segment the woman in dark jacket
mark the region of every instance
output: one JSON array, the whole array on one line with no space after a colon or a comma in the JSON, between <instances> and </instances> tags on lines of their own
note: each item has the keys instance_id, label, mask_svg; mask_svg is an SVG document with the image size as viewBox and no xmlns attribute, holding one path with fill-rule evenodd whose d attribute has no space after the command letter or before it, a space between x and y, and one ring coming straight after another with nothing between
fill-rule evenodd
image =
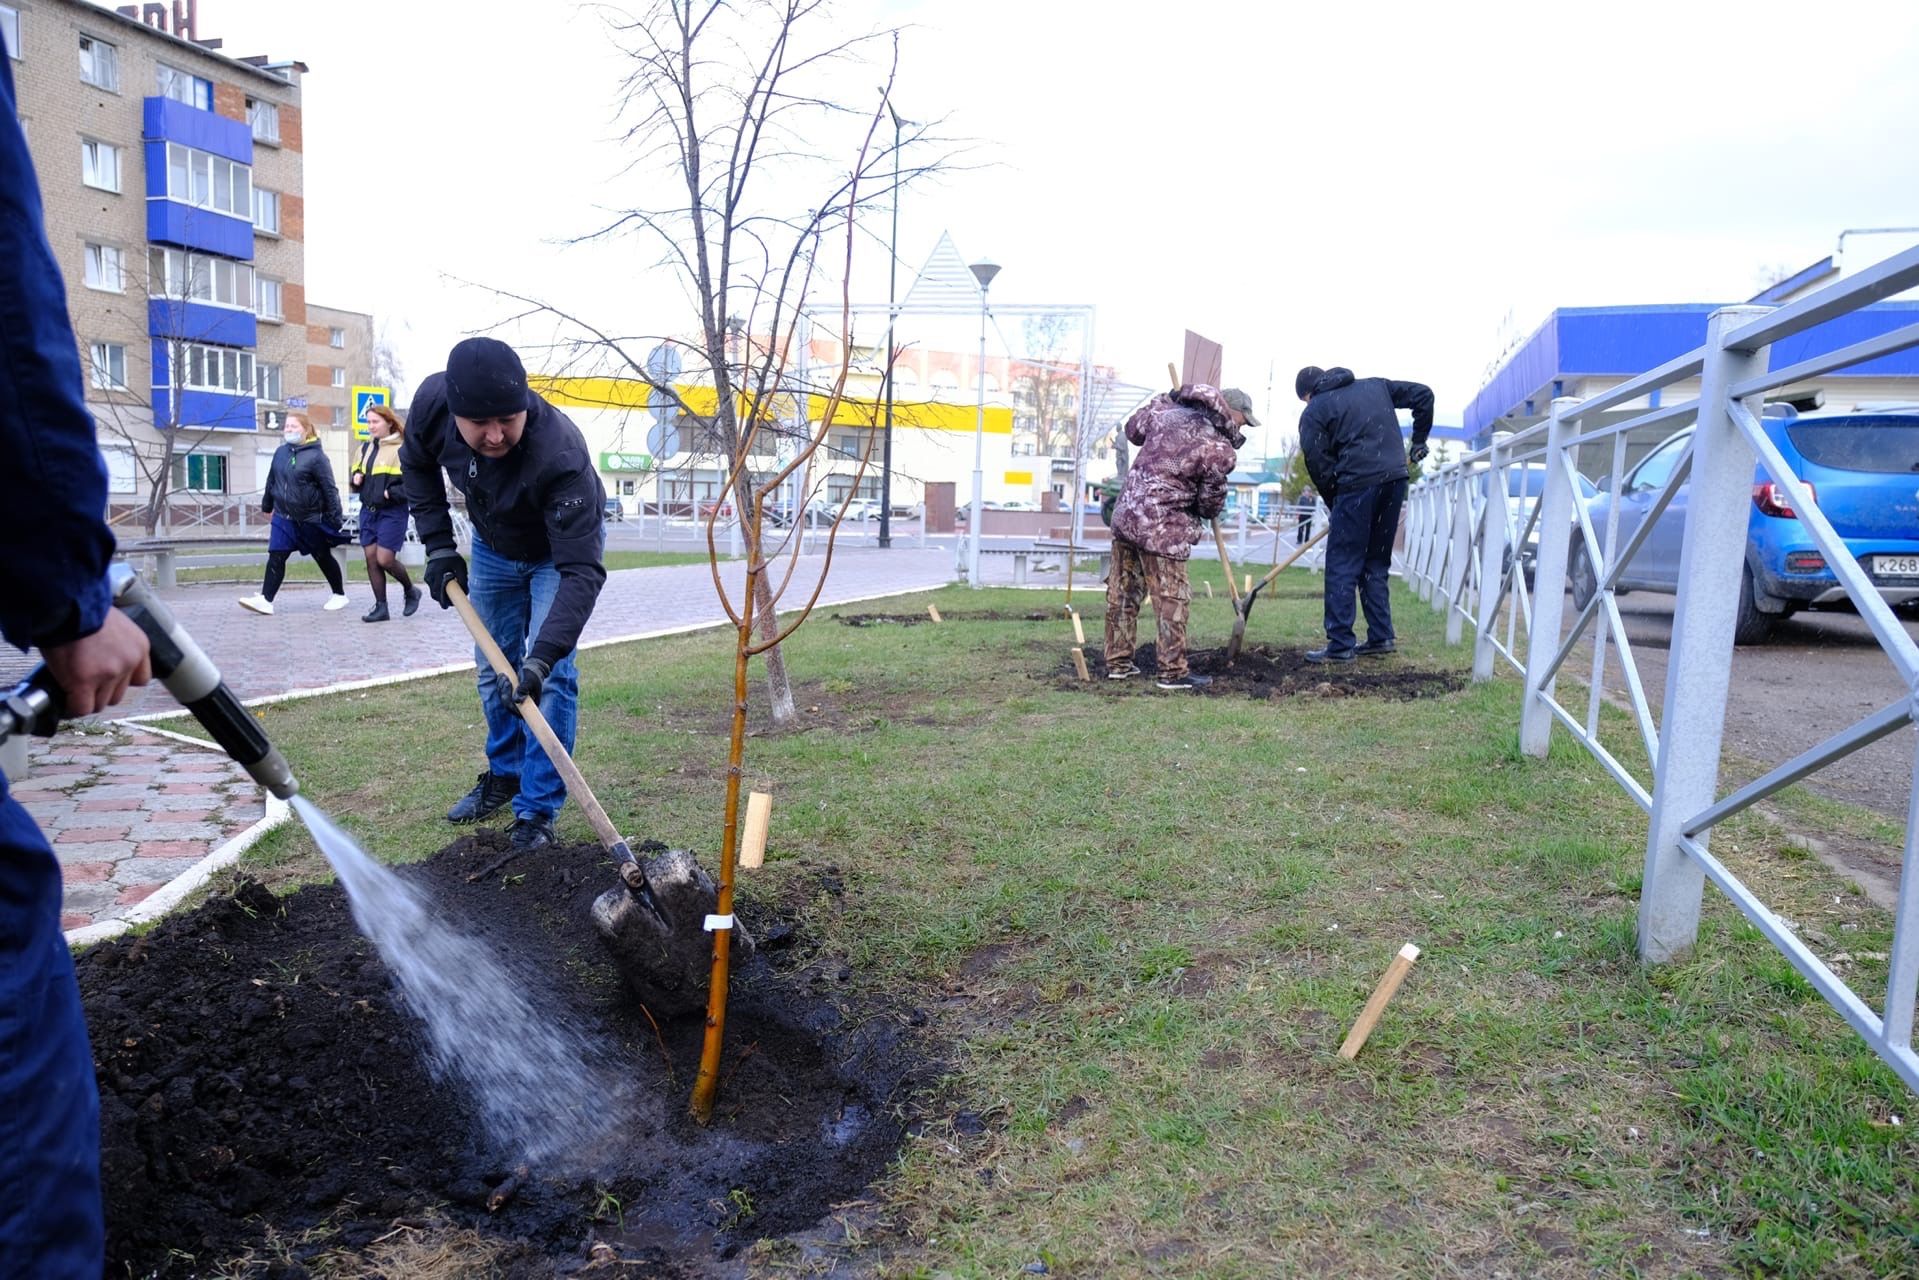
<instances>
[{"instance_id":1,"label":"woman in dark jacket","mask_svg":"<svg viewBox=\"0 0 1919 1280\"><path fill-rule=\"evenodd\" d=\"M363 420L370 435L350 473L350 484L361 497L359 532L375 606L361 619L366 622L388 621L387 580L390 575L402 586L405 616L412 616L419 608L422 592L411 580L399 557L407 532L408 512L399 457L404 429L396 413L383 404L371 404Z\"/></svg>"},{"instance_id":2,"label":"woman in dark jacket","mask_svg":"<svg viewBox=\"0 0 1919 1280\"><path fill-rule=\"evenodd\" d=\"M332 612L347 606L342 571L332 549L349 541L340 528L343 521L341 503L329 463L313 429L301 415L287 415L283 443L273 457L263 494L262 509L272 516L268 559L261 593L239 601L243 608L268 616L274 612L272 602L283 581L288 557L297 551L315 559L333 592L323 608Z\"/></svg>"}]
</instances>

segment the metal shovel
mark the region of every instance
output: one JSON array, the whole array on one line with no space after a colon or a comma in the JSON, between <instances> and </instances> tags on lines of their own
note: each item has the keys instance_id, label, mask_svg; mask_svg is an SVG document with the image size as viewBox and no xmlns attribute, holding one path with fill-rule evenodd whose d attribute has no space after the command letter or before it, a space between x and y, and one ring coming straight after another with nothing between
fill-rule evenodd
<instances>
[{"instance_id":1,"label":"metal shovel","mask_svg":"<svg viewBox=\"0 0 1919 1280\"><path fill-rule=\"evenodd\" d=\"M1295 549L1286 559L1275 565L1241 598L1235 601L1236 616L1227 649L1227 661L1229 666L1237 657L1241 649L1250 612L1259 592L1276 579L1280 572L1289 567L1305 553L1329 534L1330 528L1322 530L1308 541Z\"/></svg>"}]
</instances>

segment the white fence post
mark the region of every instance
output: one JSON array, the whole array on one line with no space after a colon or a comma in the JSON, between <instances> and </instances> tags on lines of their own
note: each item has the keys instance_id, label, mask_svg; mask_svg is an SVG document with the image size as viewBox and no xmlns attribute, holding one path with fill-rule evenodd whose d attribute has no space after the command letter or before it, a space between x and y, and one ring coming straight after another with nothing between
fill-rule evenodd
<instances>
[{"instance_id":1,"label":"white fence post","mask_svg":"<svg viewBox=\"0 0 1919 1280\"><path fill-rule=\"evenodd\" d=\"M1572 505L1576 497L1561 460L1569 445L1576 443L1574 428L1578 418L1570 416L1579 404L1578 398L1564 397L1553 399L1544 457L1545 472L1537 523L1538 541L1526 677L1521 724L1521 748L1526 754L1543 759L1549 750L1553 716L1545 701L1553 696L1555 680L1540 680L1540 674L1553 660L1562 641L1562 622L1570 541L1575 516Z\"/></svg>"},{"instance_id":2,"label":"white fence post","mask_svg":"<svg viewBox=\"0 0 1919 1280\"><path fill-rule=\"evenodd\" d=\"M1435 533L1438 522L1440 483L1436 477L1428 477L1425 486L1422 517L1421 544L1419 562L1420 577L1418 594L1421 600L1431 602L1435 593L1436 582L1435 547Z\"/></svg>"},{"instance_id":3,"label":"white fence post","mask_svg":"<svg viewBox=\"0 0 1919 1280\"><path fill-rule=\"evenodd\" d=\"M1485 497L1481 550L1481 581L1472 679L1477 683L1492 679L1496 671L1497 653L1494 644L1504 571L1508 513L1505 498L1505 481L1497 462L1497 440L1490 445L1485 476Z\"/></svg>"},{"instance_id":4,"label":"white fence post","mask_svg":"<svg viewBox=\"0 0 1919 1280\"><path fill-rule=\"evenodd\" d=\"M1727 395L1730 384L1768 370L1768 350L1742 352L1723 348L1724 335L1766 313L1769 308L1740 306L1713 312L1708 325L1671 643L1638 924L1639 955L1645 963L1660 963L1683 955L1695 942L1703 894L1703 871L1680 844L1683 824L1715 801L1740 580L1748 538L1755 454L1730 414ZM1704 846L1710 833L1695 837Z\"/></svg>"},{"instance_id":5,"label":"white fence post","mask_svg":"<svg viewBox=\"0 0 1919 1280\"><path fill-rule=\"evenodd\" d=\"M1472 487L1476 478L1470 474L1467 464L1460 462L1456 475L1447 596L1446 644L1455 646L1461 642L1463 631L1465 597L1470 588L1470 558L1472 546Z\"/></svg>"},{"instance_id":6,"label":"white fence post","mask_svg":"<svg viewBox=\"0 0 1919 1280\"><path fill-rule=\"evenodd\" d=\"M1447 589L1447 573L1458 486L1457 470L1442 476L1439 481L1437 510L1432 532L1432 567L1433 585L1429 599L1435 613L1448 610L1450 600Z\"/></svg>"}]
</instances>

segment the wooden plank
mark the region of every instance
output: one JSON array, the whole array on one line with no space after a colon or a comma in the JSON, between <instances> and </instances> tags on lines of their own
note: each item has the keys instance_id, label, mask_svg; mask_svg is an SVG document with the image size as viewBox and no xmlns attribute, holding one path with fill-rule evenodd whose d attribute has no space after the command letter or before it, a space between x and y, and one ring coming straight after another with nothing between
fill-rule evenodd
<instances>
[{"instance_id":1,"label":"wooden plank","mask_svg":"<svg viewBox=\"0 0 1919 1280\"><path fill-rule=\"evenodd\" d=\"M1203 580L1203 585L1208 599L1213 598L1213 592L1211 587L1210 580Z\"/></svg>"},{"instance_id":2,"label":"wooden plank","mask_svg":"<svg viewBox=\"0 0 1919 1280\"><path fill-rule=\"evenodd\" d=\"M755 791L749 795L744 832L738 862L740 868L753 869L762 867L770 825L770 814L772 799L769 793Z\"/></svg>"},{"instance_id":3,"label":"wooden plank","mask_svg":"<svg viewBox=\"0 0 1919 1280\"><path fill-rule=\"evenodd\" d=\"M1338 1052L1340 1057L1349 1061L1354 1059L1378 1023L1384 1011L1420 954L1420 949L1411 942L1402 947L1379 982Z\"/></svg>"},{"instance_id":4,"label":"wooden plank","mask_svg":"<svg viewBox=\"0 0 1919 1280\"><path fill-rule=\"evenodd\" d=\"M1187 329L1185 333L1184 354L1181 383L1219 386L1223 368L1223 346Z\"/></svg>"},{"instance_id":5,"label":"wooden plank","mask_svg":"<svg viewBox=\"0 0 1919 1280\"><path fill-rule=\"evenodd\" d=\"M1082 646L1086 643L1082 621L1077 612L1073 611L1071 615L1076 644Z\"/></svg>"},{"instance_id":6,"label":"wooden plank","mask_svg":"<svg viewBox=\"0 0 1919 1280\"><path fill-rule=\"evenodd\" d=\"M1089 681L1091 677L1087 662L1082 648L1076 646L1071 649L1071 653L1079 680L1083 681Z\"/></svg>"},{"instance_id":7,"label":"wooden plank","mask_svg":"<svg viewBox=\"0 0 1919 1280\"><path fill-rule=\"evenodd\" d=\"M931 621L937 625L943 622L942 617L935 604L928 604L928 611Z\"/></svg>"}]
</instances>

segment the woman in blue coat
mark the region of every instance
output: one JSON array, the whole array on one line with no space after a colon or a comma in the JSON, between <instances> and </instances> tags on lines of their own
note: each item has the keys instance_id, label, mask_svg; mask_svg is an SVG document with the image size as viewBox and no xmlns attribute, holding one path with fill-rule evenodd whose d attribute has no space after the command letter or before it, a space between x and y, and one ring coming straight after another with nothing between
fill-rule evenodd
<instances>
[{"instance_id":1,"label":"woman in blue coat","mask_svg":"<svg viewBox=\"0 0 1919 1280\"><path fill-rule=\"evenodd\" d=\"M268 559L261 593L239 600L242 607L267 616L274 613L273 600L283 582L287 560L296 551L316 560L333 593L324 606L329 612L347 607L343 575L332 549L349 541L341 529L343 521L341 502L328 460L314 430L301 415L287 415L283 444L274 455L264 489L262 509L272 516Z\"/></svg>"}]
</instances>

